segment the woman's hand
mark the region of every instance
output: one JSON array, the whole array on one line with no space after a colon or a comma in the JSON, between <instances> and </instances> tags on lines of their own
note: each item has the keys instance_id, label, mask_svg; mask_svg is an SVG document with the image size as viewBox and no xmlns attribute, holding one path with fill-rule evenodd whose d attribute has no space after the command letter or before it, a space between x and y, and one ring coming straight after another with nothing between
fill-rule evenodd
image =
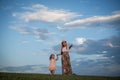
<instances>
[{"instance_id":1,"label":"woman's hand","mask_svg":"<svg viewBox=\"0 0 120 80\"><path fill-rule=\"evenodd\" d=\"M62 55L60 54L56 54L56 56Z\"/></svg>"}]
</instances>

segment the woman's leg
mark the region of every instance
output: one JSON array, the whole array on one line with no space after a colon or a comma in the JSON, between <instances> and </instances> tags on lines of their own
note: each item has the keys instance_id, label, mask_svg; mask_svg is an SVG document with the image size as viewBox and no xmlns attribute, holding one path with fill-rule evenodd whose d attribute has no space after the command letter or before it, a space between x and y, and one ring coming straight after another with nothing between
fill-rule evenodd
<instances>
[{"instance_id":1,"label":"woman's leg","mask_svg":"<svg viewBox=\"0 0 120 80\"><path fill-rule=\"evenodd\" d=\"M66 59L67 63L67 72L68 74L72 74L72 70L70 61L70 57L68 53L67 60Z\"/></svg>"}]
</instances>

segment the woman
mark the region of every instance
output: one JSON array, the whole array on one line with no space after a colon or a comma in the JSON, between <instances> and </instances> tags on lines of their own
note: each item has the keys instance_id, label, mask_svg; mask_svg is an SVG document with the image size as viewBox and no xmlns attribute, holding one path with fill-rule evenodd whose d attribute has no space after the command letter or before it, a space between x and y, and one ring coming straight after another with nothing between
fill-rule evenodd
<instances>
[{"instance_id":1,"label":"woman","mask_svg":"<svg viewBox=\"0 0 120 80\"><path fill-rule=\"evenodd\" d=\"M62 68L62 74L72 74L72 70L70 61L69 50L72 46L71 44L68 48L67 43L66 41L62 41L61 46L62 44L61 48L61 52L62 58L61 56Z\"/></svg>"}]
</instances>

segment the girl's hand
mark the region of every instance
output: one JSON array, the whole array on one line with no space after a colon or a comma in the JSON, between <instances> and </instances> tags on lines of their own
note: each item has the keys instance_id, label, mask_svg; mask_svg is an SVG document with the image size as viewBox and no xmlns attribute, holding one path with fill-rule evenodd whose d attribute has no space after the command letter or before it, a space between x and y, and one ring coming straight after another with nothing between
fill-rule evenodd
<instances>
[{"instance_id":1,"label":"girl's hand","mask_svg":"<svg viewBox=\"0 0 120 80\"><path fill-rule=\"evenodd\" d=\"M58 60L58 54L56 54L56 60Z\"/></svg>"}]
</instances>

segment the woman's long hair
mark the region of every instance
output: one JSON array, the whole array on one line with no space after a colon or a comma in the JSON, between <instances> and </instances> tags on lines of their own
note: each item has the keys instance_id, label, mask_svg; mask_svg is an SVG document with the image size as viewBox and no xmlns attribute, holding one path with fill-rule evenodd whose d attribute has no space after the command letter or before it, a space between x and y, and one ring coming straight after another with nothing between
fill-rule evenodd
<instances>
[{"instance_id":1,"label":"woman's long hair","mask_svg":"<svg viewBox=\"0 0 120 80\"><path fill-rule=\"evenodd\" d=\"M66 44L66 50L67 48L67 41L64 40L60 43L62 44L61 47L61 56L63 54L62 50L64 46L63 43L64 41Z\"/></svg>"}]
</instances>

